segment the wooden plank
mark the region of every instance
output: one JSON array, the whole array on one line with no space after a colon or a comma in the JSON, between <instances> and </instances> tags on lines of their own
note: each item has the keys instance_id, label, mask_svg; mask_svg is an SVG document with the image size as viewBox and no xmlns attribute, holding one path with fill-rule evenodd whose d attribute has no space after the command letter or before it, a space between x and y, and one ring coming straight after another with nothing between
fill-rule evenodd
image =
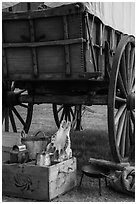
<instances>
[{"instance_id":1,"label":"wooden plank","mask_svg":"<svg viewBox=\"0 0 137 204\"><path fill-rule=\"evenodd\" d=\"M2 169L3 180L2 184L3 194L6 195L18 197L23 198L35 199L39 200L43 200L47 201L49 200L48 185L48 168L36 166L33 164L34 165L29 165L7 164L3 164Z\"/></svg>"},{"instance_id":2,"label":"wooden plank","mask_svg":"<svg viewBox=\"0 0 137 204\"><path fill-rule=\"evenodd\" d=\"M75 3L73 4L67 5L63 5L60 7L47 9L45 10L41 10L25 12L11 13L7 12L3 12L2 15L2 19L4 20L27 19L40 18L54 16L59 16L75 14L82 13L85 11L85 6L81 3Z\"/></svg>"},{"instance_id":3,"label":"wooden plank","mask_svg":"<svg viewBox=\"0 0 137 204\"><path fill-rule=\"evenodd\" d=\"M54 165L49 168L49 192L50 200L51 200L57 196L68 191L69 191L77 185L77 179L76 174L77 176L76 167L76 158L73 157L73 158L57 164L58 165Z\"/></svg>"},{"instance_id":4,"label":"wooden plank","mask_svg":"<svg viewBox=\"0 0 137 204\"><path fill-rule=\"evenodd\" d=\"M61 68L59 65L58 69L58 73L55 68L56 67L52 67L52 71L48 69L46 66L44 71L44 67L43 65L43 70L40 70L40 73L38 78L34 78L30 72L30 70L27 71L27 68L29 69L30 68L29 66L25 67L26 69L23 70L23 67L21 67L21 70L16 69L16 73L12 70L11 69L9 79L8 77L6 78L10 80L25 81L29 80L34 81L39 81L43 80L52 81L57 80L59 81L64 80L68 81L73 80L85 80L96 77L96 76L100 75L98 71L96 74L92 74L92 71L90 75L89 73L86 74L82 72L75 70L78 72L74 72L72 76L71 74L71 78L68 78L64 75L66 74L62 72L62 64ZM50 71L52 72L47 72ZM97 88L98 90L98 87Z\"/></svg>"},{"instance_id":5,"label":"wooden plank","mask_svg":"<svg viewBox=\"0 0 137 204\"><path fill-rule=\"evenodd\" d=\"M29 48L33 47L31 48L35 47L50 46L64 45L77 44L81 43L86 42L86 40L82 38L78 38L74 39L69 39L61 40L51 41L45 42L43 39L43 42L39 42L23 43L3 43L2 47L5 48L10 48L8 47L12 48L17 47L15 48L21 47L19 48L24 47L31 47Z\"/></svg>"},{"instance_id":6,"label":"wooden plank","mask_svg":"<svg viewBox=\"0 0 137 204\"><path fill-rule=\"evenodd\" d=\"M118 170L122 171L124 168L125 167L131 165L127 162L128 163L116 163L111 161L103 160L105 159L100 159L90 158L89 161L90 164L97 167L98 168L103 170L107 172L106 173L110 171L114 171Z\"/></svg>"},{"instance_id":7,"label":"wooden plank","mask_svg":"<svg viewBox=\"0 0 137 204\"><path fill-rule=\"evenodd\" d=\"M2 62L3 70L2 68L3 72L3 77L8 77L8 69L6 55L6 51L4 48L2 51Z\"/></svg>"},{"instance_id":8,"label":"wooden plank","mask_svg":"<svg viewBox=\"0 0 137 204\"><path fill-rule=\"evenodd\" d=\"M38 69L37 62L36 49L32 47L32 52L33 66L33 71L34 77L38 77ZM30 30L30 34L31 42L35 42L34 26L34 24L33 20L29 20Z\"/></svg>"},{"instance_id":9,"label":"wooden plank","mask_svg":"<svg viewBox=\"0 0 137 204\"><path fill-rule=\"evenodd\" d=\"M47 94L41 95L36 95L33 97L32 97L29 95L24 95L20 96L20 102L32 102L37 104L46 103L66 104L70 104L74 105L78 104L89 105L107 105L108 103L108 96L106 95L95 95L94 97L94 93L91 93L91 96L90 94L84 95L77 95L73 96L65 95Z\"/></svg>"},{"instance_id":10,"label":"wooden plank","mask_svg":"<svg viewBox=\"0 0 137 204\"><path fill-rule=\"evenodd\" d=\"M36 42L44 42L42 41L46 42L51 41L62 40L64 35L63 30L63 25L62 16L57 16L59 17L45 18L39 19L35 19L34 24L35 24L35 28L38 28L36 29L35 30L35 36Z\"/></svg>"},{"instance_id":11,"label":"wooden plank","mask_svg":"<svg viewBox=\"0 0 137 204\"><path fill-rule=\"evenodd\" d=\"M66 72L65 70L66 76L70 76L71 74L70 60L69 45L65 45L65 54L66 68ZM68 27L67 16L63 16L63 20L64 30L64 38L65 40L68 39L69 35L68 37Z\"/></svg>"}]
</instances>

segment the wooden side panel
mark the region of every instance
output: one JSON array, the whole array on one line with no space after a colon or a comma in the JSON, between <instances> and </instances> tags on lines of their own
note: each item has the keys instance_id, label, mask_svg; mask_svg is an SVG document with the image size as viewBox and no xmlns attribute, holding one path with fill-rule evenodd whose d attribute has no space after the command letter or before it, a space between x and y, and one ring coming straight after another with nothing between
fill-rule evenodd
<instances>
[{"instance_id":1,"label":"wooden side panel","mask_svg":"<svg viewBox=\"0 0 137 204\"><path fill-rule=\"evenodd\" d=\"M28 48L17 48L11 49L13 48L8 48L7 50L6 48L7 63L8 69L8 73L10 77L14 76L14 74L18 74L21 78L22 77L21 75L25 76L23 77L31 78L32 76L33 71L32 68L33 63L32 60L32 54L30 49Z\"/></svg>"},{"instance_id":2,"label":"wooden side panel","mask_svg":"<svg viewBox=\"0 0 137 204\"><path fill-rule=\"evenodd\" d=\"M15 14L3 15L3 42L5 45L3 53L3 74L6 79L15 80L38 80L36 81L45 80L74 80L81 79L80 75L85 72L89 73L96 72L100 72L102 78L106 75L108 64L112 64L112 59L118 43L121 37L121 33L103 24L97 17L85 12L82 8L77 12L74 10L76 9L74 5L68 7L64 6L60 8L55 8L44 11L35 11ZM78 38L83 40L84 37L87 41L85 43L82 41L77 42ZM85 20L88 15L89 29ZM107 48L104 46L107 40ZM66 40L72 40L70 41L66 43ZM63 25L65 21L67 25ZM48 42L49 44L43 44ZM19 44L21 44L21 48Z\"/></svg>"},{"instance_id":3,"label":"wooden side panel","mask_svg":"<svg viewBox=\"0 0 137 204\"><path fill-rule=\"evenodd\" d=\"M27 3L29 2L21 2L17 4L12 7L12 11L14 12L23 11L27 11L28 9ZM29 1L31 10L37 10L39 5L40 5L40 2L30 2ZM8 12L9 11L7 7L6 9L3 9L4 12Z\"/></svg>"},{"instance_id":4,"label":"wooden side panel","mask_svg":"<svg viewBox=\"0 0 137 204\"><path fill-rule=\"evenodd\" d=\"M76 170L76 158L72 158L72 159L67 160L56 165L51 166L49 173L49 190L50 200L61 194L66 192L70 190L77 185Z\"/></svg>"},{"instance_id":5,"label":"wooden side panel","mask_svg":"<svg viewBox=\"0 0 137 204\"><path fill-rule=\"evenodd\" d=\"M58 73L62 72L62 74L65 70L65 58L64 47L60 46L48 46L45 48L46 47L41 47L37 48L38 65L39 71L39 75L42 76L42 74L47 73Z\"/></svg>"},{"instance_id":6,"label":"wooden side panel","mask_svg":"<svg viewBox=\"0 0 137 204\"><path fill-rule=\"evenodd\" d=\"M29 42L30 38L29 21L27 20L13 20L11 21L4 21L3 24L3 38L4 42L9 43L18 42L22 43L23 42Z\"/></svg>"},{"instance_id":7,"label":"wooden side panel","mask_svg":"<svg viewBox=\"0 0 137 204\"><path fill-rule=\"evenodd\" d=\"M7 45L4 47L4 51L7 63L7 78L14 80L45 80L49 79L53 80L57 79L61 80L66 79L79 79L79 74L84 71L84 51L83 42L77 40L83 38L82 21L82 13L77 14L73 14L66 16L58 16L38 18L31 19L6 20L3 21L3 43ZM44 43L49 43L49 45L41 45L42 41ZM75 40L70 42L70 44L65 40ZM64 22L64 17L66 20L66 25ZM57 42L55 43L50 44L50 42ZM32 44L35 43L35 46ZM65 42L65 44L62 43Z\"/></svg>"},{"instance_id":8,"label":"wooden side panel","mask_svg":"<svg viewBox=\"0 0 137 204\"><path fill-rule=\"evenodd\" d=\"M48 187L48 168L30 165L31 166L25 165L7 164L3 164L2 171L2 184L3 194L6 195L18 197L23 198L35 199L39 200L43 200L47 201L49 200Z\"/></svg>"},{"instance_id":9,"label":"wooden side panel","mask_svg":"<svg viewBox=\"0 0 137 204\"><path fill-rule=\"evenodd\" d=\"M63 21L61 16L59 17L43 18L39 18L34 20L35 30L35 37L36 41L44 41L59 40L63 39L64 36L63 31Z\"/></svg>"},{"instance_id":10,"label":"wooden side panel","mask_svg":"<svg viewBox=\"0 0 137 204\"><path fill-rule=\"evenodd\" d=\"M69 15L67 16L68 22L68 35L70 39L80 38L83 37L83 25L82 21L83 13L82 15L81 13L76 15L72 14L74 15Z\"/></svg>"},{"instance_id":11,"label":"wooden side panel","mask_svg":"<svg viewBox=\"0 0 137 204\"><path fill-rule=\"evenodd\" d=\"M2 186L3 194L6 195L24 198L39 200L49 201L61 194L66 192L70 190L74 187L75 187L77 183L76 172L76 158L73 158L48 167L42 167L34 165L34 161L26 164L11 164L3 163L2 168Z\"/></svg>"},{"instance_id":12,"label":"wooden side panel","mask_svg":"<svg viewBox=\"0 0 137 204\"><path fill-rule=\"evenodd\" d=\"M72 45L68 46L70 47L70 59L71 59L70 61L71 65L71 69L73 73L77 73L77 78L79 78L80 73L83 73L84 71L84 55L83 44L75 44L77 45Z\"/></svg>"}]
</instances>

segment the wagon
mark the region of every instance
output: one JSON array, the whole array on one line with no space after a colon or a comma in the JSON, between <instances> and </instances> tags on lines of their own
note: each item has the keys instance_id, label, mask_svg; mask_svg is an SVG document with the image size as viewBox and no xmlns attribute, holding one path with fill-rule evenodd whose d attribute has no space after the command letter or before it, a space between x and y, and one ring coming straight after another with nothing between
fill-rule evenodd
<instances>
[{"instance_id":1,"label":"wagon","mask_svg":"<svg viewBox=\"0 0 137 204\"><path fill-rule=\"evenodd\" d=\"M135 39L133 35L127 34L110 26L105 24L90 8L90 3L74 3L53 8L45 8L41 10L31 10L23 12L3 12L2 17L3 44L2 77L2 97L3 123L5 126L5 131L9 131L9 121L15 133L18 129L14 116L20 121L25 132L28 133L31 123L34 104L48 103L53 104L53 111L56 124L59 126L62 119L68 120L72 121L72 126L79 130L81 129L81 119L84 106L101 105L107 105L108 109L108 129L109 141L114 161L119 162L124 162L130 159L134 151L135 137ZM16 107L17 106L23 107L26 111L25 121Z\"/></svg>"}]
</instances>

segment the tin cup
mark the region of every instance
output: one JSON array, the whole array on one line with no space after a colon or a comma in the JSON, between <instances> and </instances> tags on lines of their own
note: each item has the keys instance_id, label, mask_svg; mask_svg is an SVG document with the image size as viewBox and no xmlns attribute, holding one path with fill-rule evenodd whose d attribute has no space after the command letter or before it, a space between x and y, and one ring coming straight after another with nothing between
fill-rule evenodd
<instances>
[{"instance_id":1,"label":"tin cup","mask_svg":"<svg viewBox=\"0 0 137 204\"><path fill-rule=\"evenodd\" d=\"M49 166L51 164L50 157L49 153L43 152L41 153L37 153L36 156L36 165L41 166Z\"/></svg>"}]
</instances>

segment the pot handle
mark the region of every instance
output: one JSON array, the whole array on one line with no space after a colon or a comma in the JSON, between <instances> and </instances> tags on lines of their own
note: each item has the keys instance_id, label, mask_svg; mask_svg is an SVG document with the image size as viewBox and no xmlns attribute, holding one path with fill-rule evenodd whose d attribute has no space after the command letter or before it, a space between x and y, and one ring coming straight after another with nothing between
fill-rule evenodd
<instances>
[{"instance_id":1,"label":"pot handle","mask_svg":"<svg viewBox=\"0 0 137 204\"><path fill-rule=\"evenodd\" d=\"M39 133L42 133L44 137L46 137L45 132L40 130L39 130L34 134L35 138Z\"/></svg>"}]
</instances>

